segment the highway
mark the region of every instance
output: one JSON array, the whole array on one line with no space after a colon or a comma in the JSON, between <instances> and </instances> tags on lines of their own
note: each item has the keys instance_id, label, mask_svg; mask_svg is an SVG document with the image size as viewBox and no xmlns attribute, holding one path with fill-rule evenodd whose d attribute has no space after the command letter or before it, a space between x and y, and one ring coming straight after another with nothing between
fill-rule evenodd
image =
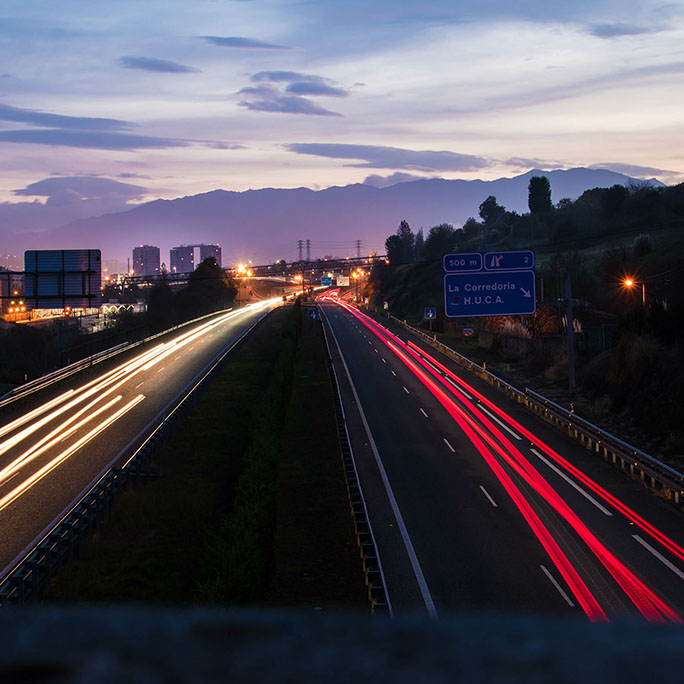
<instances>
[{"instance_id":1,"label":"highway","mask_svg":"<svg viewBox=\"0 0 684 684\"><path fill-rule=\"evenodd\" d=\"M649 622L681 622L684 615L684 527L681 513L624 476L620 472L418 340L408 340L405 332L394 334L347 302L319 298L329 332L352 444L393 612L420 612L435 616L457 610L493 610L517 613L568 614L599 622L636 614Z\"/></svg>"},{"instance_id":2,"label":"highway","mask_svg":"<svg viewBox=\"0 0 684 684\"><path fill-rule=\"evenodd\" d=\"M31 548L110 467L123 465L137 447L214 361L242 334L281 301L277 298L223 313L187 327L93 377L73 376L59 394L46 400L42 392L37 394L33 405L7 415L0 424L0 578L6 576L27 549Z\"/></svg>"}]
</instances>

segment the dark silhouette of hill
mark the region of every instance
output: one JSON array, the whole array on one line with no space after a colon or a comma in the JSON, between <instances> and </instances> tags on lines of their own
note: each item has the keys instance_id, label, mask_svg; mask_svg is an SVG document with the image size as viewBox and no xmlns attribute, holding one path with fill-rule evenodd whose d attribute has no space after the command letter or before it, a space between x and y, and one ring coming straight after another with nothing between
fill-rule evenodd
<instances>
[{"instance_id":1,"label":"dark silhouette of hill","mask_svg":"<svg viewBox=\"0 0 684 684\"><path fill-rule=\"evenodd\" d=\"M529 178L543 174L550 180L553 202L565 197L574 199L590 188L632 183L635 179L610 171L579 168L545 172L534 170L512 178L501 178L493 181L425 179L378 188L363 183L314 191L306 188L286 189L270 188L237 192L221 190L170 200L155 200L124 212L76 221L44 235L40 246L44 248L96 247L102 249L105 258L125 258L135 245L143 243L158 245L162 250L162 261L168 262L168 248L183 243L217 243L222 244L225 264L240 259L253 259L255 263L268 263L281 258L291 260L297 257L296 241L310 239L312 259L329 254L340 256L355 253L354 240L361 239L365 252L374 249L383 253L385 240L404 218L415 230L446 222L459 226L470 216L477 216L479 204L491 194L510 211L527 212Z\"/></svg>"}]
</instances>

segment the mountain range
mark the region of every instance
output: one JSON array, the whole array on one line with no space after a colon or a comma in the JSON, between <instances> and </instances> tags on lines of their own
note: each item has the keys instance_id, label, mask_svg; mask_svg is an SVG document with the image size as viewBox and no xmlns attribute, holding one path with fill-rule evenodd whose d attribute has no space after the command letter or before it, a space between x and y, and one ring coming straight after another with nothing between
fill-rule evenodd
<instances>
[{"instance_id":1,"label":"mountain range","mask_svg":"<svg viewBox=\"0 0 684 684\"><path fill-rule=\"evenodd\" d=\"M168 264L168 248L181 244L217 243L222 246L224 264L250 259L257 263L271 263L278 259L292 260L298 257L297 240L310 240L312 258L352 255L356 253L355 240L361 240L361 253L366 254L373 250L383 253L385 239L396 230L401 220L407 220L414 230L445 223L461 226L469 216L477 217L480 203L491 194L506 208L521 213L527 212L528 186L531 176L544 175L550 180L553 203L564 197L575 199L587 189L645 181L607 170L577 168L551 171L533 170L519 176L488 181L472 180L421 179L380 188L363 183L314 191L307 188L285 189L269 188L239 192L221 190L170 200L151 201L122 212L78 220L61 227L30 236L25 233L22 248L101 248L104 259L126 259L137 244L152 244L161 247L161 259ZM650 180L650 184L663 185L658 180Z\"/></svg>"}]
</instances>

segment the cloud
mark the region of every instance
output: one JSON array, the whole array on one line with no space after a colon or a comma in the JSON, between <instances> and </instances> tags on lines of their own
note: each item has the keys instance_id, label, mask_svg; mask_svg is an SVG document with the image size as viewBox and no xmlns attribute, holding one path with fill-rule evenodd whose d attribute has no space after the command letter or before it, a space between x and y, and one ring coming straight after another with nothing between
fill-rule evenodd
<instances>
[{"instance_id":1,"label":"cloud","mask_svg":"<svg viewBox=\"0 0 684 684\"><path fill-rule=\"evenodd\" d=\"M316 75L290 71L273 70L259 72L250 76L251 81L260 85L245 88L238 92L248 96L238 105L257 111L341 117L340 113L328 110L316 104L303 96L321 96L346 97L350 94L333 80ZM288 84L283 90L282 86L284 83Z\"/></svg>"},{"instance_id":2,"label":"cloud","mask_svg":"<svg viewBox=\"0 0 684 684\"><path fill-rule=\"evenodd\" d=\"M417 151L391 147L364 145L320 143L295 143L285 145L286 149L297 154L305 154L337 159L347 159L364 160L364 163L348 165L353 167L368 168L402 169L427 172L440 171L471 171L487 167L491 164L485 158L446 151Z\"/></svg>"},{"instance_id":3,"label":"cloud","mask_svg":"<svg viewBox=\"0 0 684 684\"><path fill-rule=\"evenodd\" d=\"M378 188L385 188L400 183L409 182L417 180L426 180L426 177L400 172L396 172L387 176L382 176L378 174L368 175L362 183Z\"/></svg>"},{"instance_id":4,"label":"cloud","mask_svg":"<svg viewBox=\"0 0 684 684\"><path fill-rule=\"evenodd\" d=\"M599 163L589 165L588 168L595 169L604 169L631 176L641 178L649 176L679 176L682 172L632 164L614 162L616 163Z\"/></svg>"},{"instance_id":5,"label":"cloud","mask_svg":"<svg viewBox=\"0 0 684 684\"><path fill-rule=\"evenodd\" d=\"M123 66L127 68L166 73L199 73L198 69L167 60L154 58L129 56L122 56L118 61Z\"/></svg>"},{"instance_id":6,"label":"cloud","mask_svg":"<svg viewBox=\"0 0 684 684\"><path fill-rule=\"evenodd\" d=\"M107 196L115 195L120 198L129 200L142 198L147 193L147 188L140 186L96 176L74 176L70 177L50 177L28 185L24 188L12 190L12 193L17 196L33 196L53 198L67 191L77 196L81 199L100 199Z\"/></svg>"},{"instance_id":7,"label":"cloud","mask_svg":"<svg viewBox=\"0 0 684 684\"><path fill-rule=\"evenodd\" d=\"M68 147L115 150L150 149L157 149L188 146L189 141L177 139L162 138L124 133L98 132L78 130L48 129L38 130L18 130L0 131L0 142L67 146Z\"/></svg>"},{"instance_id":8,"label":"cloud","mask_svg":"<svg viewBox=\"0 0 684 684\"><path fill-rule=\"evenodd\" d=\"M341 114L326 109L303 97L285 93L281 90L268 85L243 88L239 93L247 96L247 99L240 101L238 105L254 111L339 117Z\"/></svg>"},{"instance_id":9,"label":"cloud","mask_svg":"<svg viewBox=\"0 0 684 684\"><path fill-rule=\"evenodd\" d=\"M548 170L560 168L564 166L564 163L560 161L550 161L537 158L528 158L514 157L501 161L502 164L522 169L537 169L541 170L548 169Z\"/></svg>"},{"instance_id":10,"label":"cloud","mask_svg":"<svg viewBox=\"0 0 684 684\"><path fill-rule=\"evenodd\" d=\"M105 118L77 117L60 115L42 112L37 110L20 108L8 105L0 104L0 120L24 123L35 126L71 129L109 131L129 128L132 124L120 120Z\"/></svg>"},{"instance_id":11,"label":"cloud","mask_svg":"<svg viewBox=\"0 0 684 684\"><path fill-rule=\"evenodd\" d=\"M285 46L263 42L254 39L242 37L199 36L213 45L224 47L244 49L280 50L291 50L292 48Z\"/></svg>"},{"instance_id":12,"label":"cloud","mask_svg":"<svg viewBox=\"0 0 684 684\"><path fill-rule=\"evenodd\" d=\"M611 23L604 23L602 24L596 24L589 27L590 34L600 38L610 38L639 35L657 32L655 29L631 24Z\"/></svg>"},{"instance_id":13,"label":"cloud","mask_svg":"<svg viewBox=\"0 0 684 684\"><path fill-rule=\"evenodd\" d=\"M316 75L290 71L263 71L254 74L249 78L254 82L271 82L280 83L284 82L289 83L284 92L296 95L347 97L350 93L338 85L335 81Z\"/></svg>"}]
</instances>

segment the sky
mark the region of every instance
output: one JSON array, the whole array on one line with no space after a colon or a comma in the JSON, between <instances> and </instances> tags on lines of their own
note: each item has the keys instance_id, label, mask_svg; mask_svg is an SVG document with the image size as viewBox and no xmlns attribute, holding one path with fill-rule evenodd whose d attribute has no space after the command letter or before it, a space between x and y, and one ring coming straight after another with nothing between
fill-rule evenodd
<instances>
[{"instance_id":1,"label":"sky","mask_svg":"<svg viewBox=\"0 0 684 684\"><path fill-rule=\"evenodd\" d=\"M579 0L563 3L535 0L231 0L2 0L0 7L0 203L43 203L58 208L79 207L83 216L113 211L151 199L187 196L220 188L239 191L265 187L324 187L364 182L378 186L418 177L493 179L539 169L586 167L607 168L643 178L655 177L668 184L684 181L684 2Z\"/></svg>"}]
</instances>

